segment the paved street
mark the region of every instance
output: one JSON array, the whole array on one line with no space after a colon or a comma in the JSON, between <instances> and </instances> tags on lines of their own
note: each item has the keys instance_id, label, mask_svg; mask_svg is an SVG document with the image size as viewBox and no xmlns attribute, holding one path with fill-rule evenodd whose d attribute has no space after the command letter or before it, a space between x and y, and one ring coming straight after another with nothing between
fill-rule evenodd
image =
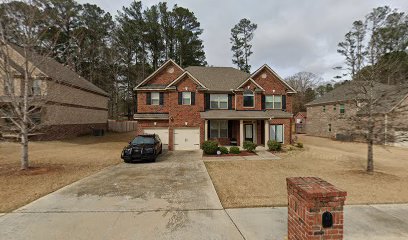
<instances>
[{"instance_id":1,"label":"paved street","mask_svg":"<svg viewBox=\"0 0 408 240\"><path fill-rule=\"evenodd\" d=\"M0 216L0 239L119 239L245 239L249 240L270 239L285 239L287 228L287 208L265 208L223 209L202 161L200 152L191 152L167 152L155 163L133 164L122 164L106 169L99 173L79 181L23 207L12 213ZM393 239L397 240L408 239L408 204L372 205L345 206L345 239Z\"/></svg>"}]
</instances>

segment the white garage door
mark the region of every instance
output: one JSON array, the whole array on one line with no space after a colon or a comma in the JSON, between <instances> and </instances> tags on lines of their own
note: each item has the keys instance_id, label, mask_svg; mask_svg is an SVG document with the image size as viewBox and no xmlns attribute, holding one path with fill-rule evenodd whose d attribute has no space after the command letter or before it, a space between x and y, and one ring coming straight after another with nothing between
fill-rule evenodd
<instances>
[{"instance_id":1,"label":"white garage door","mask_svg":"<svg viewBox=\"0 0 408 240\"><path fill-rule=\"evenodd\" d=\"M200 149L200 144L199 146L200 140L200 129L198 128L178 128L174 129L174 150L193 150Z\"/></svg>"},{"instance_id":2,"label":"white garage door","mask_svg":"<svg viewBox=\"0 0 408 240\"><path fill-rule=\"evenodd\" d=\"M168 128L146 128L145 130L144 128L144 133L149 134L157 134L160 138L162 142L162 144L166 146L167 148L169 141L169 133Z\"/></svg>"}]
</instances>

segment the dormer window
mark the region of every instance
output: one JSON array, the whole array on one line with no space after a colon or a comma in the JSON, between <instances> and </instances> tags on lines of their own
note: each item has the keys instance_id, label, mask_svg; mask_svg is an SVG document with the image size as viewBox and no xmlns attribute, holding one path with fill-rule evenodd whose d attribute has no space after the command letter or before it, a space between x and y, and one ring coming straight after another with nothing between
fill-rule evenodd
<instances>
[{"instance_id":1,"label":"dormer window","mask_svg":"<svg viewBox=\"0 0 408 240\"><path fill-rule=\"evenodd\" d=\"M243 102L243 106L246 107L254 107L254 92L249 89L246 89L243 94L244 101Z\"/></svg>"}]
</instances>

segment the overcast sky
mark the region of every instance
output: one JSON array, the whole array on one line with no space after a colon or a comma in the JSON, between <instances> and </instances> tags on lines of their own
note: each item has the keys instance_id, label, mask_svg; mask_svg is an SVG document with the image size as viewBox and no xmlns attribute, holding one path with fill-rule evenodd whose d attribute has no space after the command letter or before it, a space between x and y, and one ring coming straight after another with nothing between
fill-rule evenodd
<instances>
[{"instance_id":1,"label":"overcast sky","mask_svg":"<svg viewBox=\"0 0 408 240\"><path fill-rule=\"evenodd\" d=\"M344 59L337 52L337 43L342 40L344 35L350 28L353 21L361 19L375 7L379 6L388 5L392 8L397 8L401 11L408 12L408 0L315 0L311 1L293 0L249 0L245 1L231 0L180 0L176 1L170 0L167 5L171 7L175 4L189 9L194 12L204 30L202 35L208 64L215 66L232 66L232 59L231 45L229 41L230 29L242 18L247 18L258 25L253 41L253 54L250 58L251 71L255 71L260 66L265 63L272 67L283 78L300 71L309 71L320 75L327 81L332 80L333 76L338 75L338 71L331 69L336 66L342 65ZM94 3L114 15L124 6L128 6L133 0L79 0L80 3ZM154 0L142 1L144 6L150 6L161 1Z\"/></svg>"}]
</instances>

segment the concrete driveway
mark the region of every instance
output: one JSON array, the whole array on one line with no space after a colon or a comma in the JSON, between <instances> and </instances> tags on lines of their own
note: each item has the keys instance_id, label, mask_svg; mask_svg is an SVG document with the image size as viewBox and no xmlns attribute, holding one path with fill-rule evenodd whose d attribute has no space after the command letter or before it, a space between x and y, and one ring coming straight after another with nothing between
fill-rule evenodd
<instances>
[{"instance_id":1,"label":"concrete driveway","mask_svg":"<svg viewBox=\"0 0 408 240\"><path fill-rule=\"evenodd\" d=\"M201 159L201 151L181 151L177 152L165 152L156 163L130 164L122 164L106 169L99 173L72 184L27 205L12 213L0 217L0 231L3 239L176 239L242 239L242 236L221 205L212 183Z\"/></svg>"}]
</instances>

